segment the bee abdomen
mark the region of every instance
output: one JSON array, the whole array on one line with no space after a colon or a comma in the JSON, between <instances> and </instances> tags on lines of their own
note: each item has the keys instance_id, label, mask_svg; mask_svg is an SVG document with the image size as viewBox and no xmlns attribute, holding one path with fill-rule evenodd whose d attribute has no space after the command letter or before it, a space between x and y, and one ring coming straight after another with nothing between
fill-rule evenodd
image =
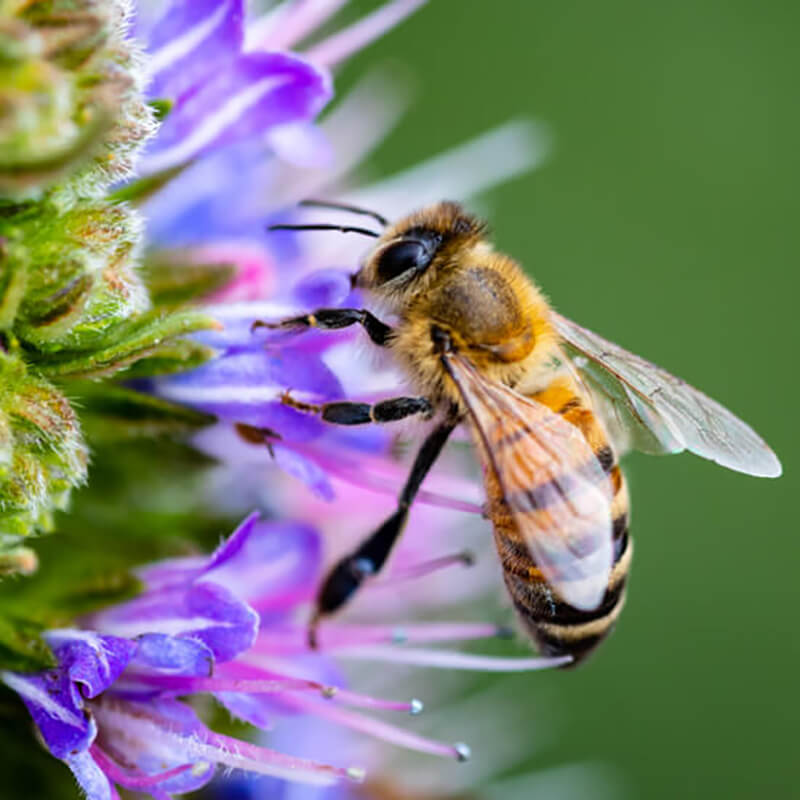
<instances>
[{"instance_id":1,"label":"bee abdomen","mask_svg":"<svg viewBox=\"0 0 800 800\"><path fill-rule=\"evenodd\" d=\"M597 608L590 610L577 609L561 600L544 578L531 557L524 542L509 532L495 529L495 538L503 569L505 582L515 608L524 627L544 654L556 656L571 655L573 660L568 666L575 666L593 650L612 630L624 604L626 584L632 553L632 545L627 529L627 512L615 520L614 563L603 600Z\"/></svg>"},{"instance_id":2,"label":"bee abdomen","mask_svg":"<svg viewBox=\"0 0 800 800\"><path fill-rule=\"evenodd\" d=\"M614 551L613 564L605 594L599 606L591 610L577 609L561 600L547 582L532 558L511 517L501 503L493 517L496 544L503 568L505 583L522 624L544 654L557 656L570 655L574 659L568 666L577 665L611 632L624 605L626 585L632 554L632 545L629 535L629 508L626 484L613 450L599 421L568 383L555 383L534 398L544 403L580 429L609 479L613 495L611 510Z\"/></svg>"}]
</instances>

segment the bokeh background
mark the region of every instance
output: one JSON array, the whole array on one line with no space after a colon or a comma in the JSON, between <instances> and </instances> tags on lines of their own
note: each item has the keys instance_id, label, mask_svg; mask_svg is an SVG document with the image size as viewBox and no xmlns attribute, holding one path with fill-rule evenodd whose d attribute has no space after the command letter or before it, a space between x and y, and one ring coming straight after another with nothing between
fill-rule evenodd
<instances>
[{"instance_id":1,"label":"bokeh background","mask_svg":"<svg viewBox=\"0 0 800 800\"><path fill-rule=\"evenodd\" d=\"M616 767L629 797L789 797L796 793L798 632L797 417L797 227L798 144L799 7L789 2L574 0L566 2L436 0L346 68L339 80L340 89L378 63L408 73L416 84L414 105L370 164L378 175L408 166L511 117L523 115L547 122L554 136L554 151L544 167L493 192L488 199L496 243L522 261L562 312L692 381L752 424L782 457L786 474L778 481L750 479L690 456L628 459L636 553L628 604L615 636L579 671L502 678L504 690L519 701L529 694L548 695L547 712L533 706L526 722L503 731L509 739L537 737L542 728L557 727L558 736L527 765L537 770L567 760L603 761Z\"/></svg>"},{"instance_id":2,"label":"bokeh background","mask_svg":"<svg viewBox=\"0 0 800 800\"><path fill-rule=\"evenodd\" d=\"M476 678L497 706L469 716L470 704L439 688L457 684L456 676L413 672L407 685L431 703L419 722L438 714L464 722L458 736L475 742L477 728L493 728L496 749L529 743L531 758L517 769L551 777L534 795L517 792L512 799L563 800L622 798L786 798L797 794L796 755L800 719L797 683L798 530L795 499L800 496L794 465L798 448L795 306L798 289L798 98L800 6L789 2L578 0L545 3L528 0L431 0L425 8L345 67L336 80L340 94L373 68L384 68L414 88L411 108L368 164L373 177L404 169L512 118L529 117L547 125L554 141L551 156L537 171L502 186L484 198L497 245L522 262L563 313L687 378L751 423L781 455L787 473L778 481L750 479L689 456L627 459L636 552L627 608L613 637L579 671ZM118 551L123 564L152 543L136 536L143 506L150 528L177 529L158 491L168 485L174 505L189 506L197 499L180 480L190 457L159 446L159 471L152 471L153 450L132 448L122 461L95 451L92 484L62 519L58 535L41 541L42 572L55 569L64 577L90 560L65 557L77 541L104 562ZM50 798L54 784L76 797L61 765L33 749L23 734L0 751L0 797ZM199 510L192 526L181 516L188 534L212 547L233 522ZM379 0L353 0L338 23L379 5ZM558 771L562 764L605 765L582 776ZM443 785L460 765L440 762ZM475 747L474 764L493 757ZM164 536L164 555L179 545ZM512 800L504 791L488 800ZM107 530L118 534L108 548Z\"/></svg>"}]
</instances>

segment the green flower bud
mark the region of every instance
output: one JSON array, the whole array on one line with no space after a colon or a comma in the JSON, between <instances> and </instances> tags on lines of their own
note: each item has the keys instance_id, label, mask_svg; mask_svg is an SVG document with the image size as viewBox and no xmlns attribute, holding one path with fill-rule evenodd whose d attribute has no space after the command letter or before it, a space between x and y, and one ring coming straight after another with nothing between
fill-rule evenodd
<instances>
[{"instance_id":1,"label":"green flower bud","mask_svg":"<svg viewBox=\"0 0 800 800\"><path fill-rule=\"evenodd\" d=\"M37 209L37 213L27 213L15 224L5 226L7 238L13 245L7 259L9 274L27 273L24 296L17 308L14 332L25 345L44 352L89 348L101 340L112 326L148 308L149 302L146 291L135 269L135 250L140 234L140 221L137 215L123 206L94 203L83 203L58 216L51 208Z\"/></svg>"},{"instance_id":2,"label":"green flower bud","mask_svg":"<svg viewBox=\"0 0 800 800\"><path fill-rule=\"evenodd\" d=\"M71 182L58 188L67 203L74 196L97 195L99 189L130 174L134 156L155 128L154 114L141 95L142 78L137 50L126 37L129 5L121 0L100 3L95 0L31 0L0 3L0 196L17 202L38 197L64 177L72 176Z\"/></svg>"},{"instance_id":3,"label":"green flower bud","mask_svg":"<svg viewBox=\"0 0 800 800\"><path fill-rule=\"evenodd\" d=\"M17 545L20 539L39 528L48 529L51 525L53 512L65 506L69 489L85 480L88 460L76 415L65 397L43 378L33 376L22 360L8 353L0 352L0 385L3 389L0 399L0 552L7 558L9 549Z\"/></svg>"}]
</instances>

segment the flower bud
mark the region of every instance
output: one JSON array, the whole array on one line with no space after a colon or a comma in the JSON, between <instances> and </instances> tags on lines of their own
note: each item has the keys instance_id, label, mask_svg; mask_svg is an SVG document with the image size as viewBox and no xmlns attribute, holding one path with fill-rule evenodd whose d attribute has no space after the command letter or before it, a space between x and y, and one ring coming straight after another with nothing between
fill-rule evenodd
<instances>
[{"instance_id":1,"label":"flower bud","mask_svg":"<svg viewBox=\"0 0 800 800\"><path fill-rule=\"evenodd\" d=\"M131 173L133 156L155 129L153 114L141 97L137 50L125 36L128 12L122 0L100 3L93 0L75 0L71 3L33 0L25 3L8 3L0 6L0 196L19 201L38 198L56 182L72 175L74 181L62 190L76 195L96 194L98 189Z\"/></svg>"},{"instance_id":2,"label":"flower bud","mask_svg":"<svg viewBox=\"0 0 800 800\"><path fill-rule=\"evenodd\" d=\"M87 454L76 415L65 397L48 382L33 375L20 359L10 354L0 352L0 384L4 388L0 400L0 553L7 557L10 549L17 546L20 539L38 529L51 527L52 512L64 507L70 488L81 483L86 478Z\"/></svg>"},{"instance_id":3,"label":"flower bud","mask_svg":"<svg viewBox=\"0 0 800 800\"><path fill-rule=\"evenodd\" d=\"M15 246L9 253L9 270L27 272L25 294L19 306L14 327L17 335L27 345L41 351L84 350L97 344L111 327L146 309L149 304L146 291L135 269L134 252L140 231L139 216L123 207L96 203L81 203L65 213L55 214L49 209L27 214L16 224L8 227L8 237Z\"/></svg>"}]
</instances>

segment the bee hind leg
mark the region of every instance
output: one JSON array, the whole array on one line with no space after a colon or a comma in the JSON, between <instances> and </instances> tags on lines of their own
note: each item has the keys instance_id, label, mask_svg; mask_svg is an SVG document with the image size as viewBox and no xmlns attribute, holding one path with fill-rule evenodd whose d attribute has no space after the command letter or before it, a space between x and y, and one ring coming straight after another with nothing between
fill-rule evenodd
<instances>
[{"instance_id":1,"label":"bee hind leg","mask_svg":"<svg viewBox=\"0 0 800 800\"><path fill-rule=\"evenodd\" d=\"M457 420L451 416L436 427L425 440L417 455L408 478L399 496L396 510L354 551L340 560L330 571L320 587L308 631L309 646L314 650L317 645L317 627L321 618L337 611L353 597L366 578L376 575L384 565L407 520L409 509L425 477L437 459L444 445L457 424Z\"/></svg>"}]
</instances>

